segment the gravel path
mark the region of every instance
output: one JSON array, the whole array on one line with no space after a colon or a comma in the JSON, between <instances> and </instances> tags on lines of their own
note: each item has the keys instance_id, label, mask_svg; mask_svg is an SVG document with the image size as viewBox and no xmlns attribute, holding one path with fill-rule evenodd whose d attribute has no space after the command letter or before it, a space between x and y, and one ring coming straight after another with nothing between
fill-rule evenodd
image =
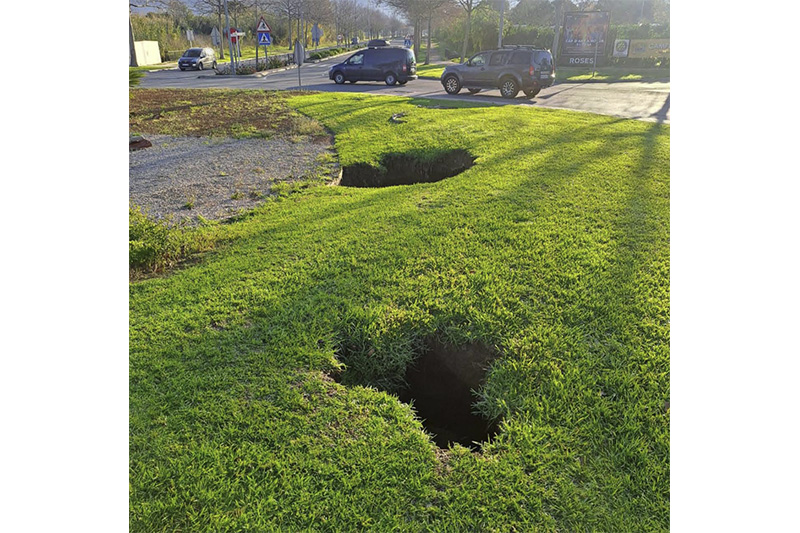
<instances>
[{"instance_id":1,"label":"gravel path","mask_svg":"<svg viewBox=\"0 0 800 533\"><path fill-rule=\"evenodd\" d=\"M154 146L130 152L129 165L130 202L142 207L152 218L161 219L170 216L175 220L185 220L191 224L198 222L198 215L210 220L220 220L252 208L264 201L276 182L295 180L303 176L326 172L331 173L332 180L338 172L338 162L331 167L330 162L338 161L330 140L326 138L323 142L297 141L282 139L250 139L179 137L160 135L144 135Z\"/></svg>"}]
</instances>

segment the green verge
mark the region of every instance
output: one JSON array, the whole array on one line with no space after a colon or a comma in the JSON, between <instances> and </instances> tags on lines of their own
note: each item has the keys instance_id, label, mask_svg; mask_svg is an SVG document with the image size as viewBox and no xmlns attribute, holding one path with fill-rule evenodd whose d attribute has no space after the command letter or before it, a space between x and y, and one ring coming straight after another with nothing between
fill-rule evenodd
<instances>
[{"instance_id":1,"label":"green verge","mask_svg":"<svg viewBox=\"0 0 800 533\"><path fill-rule=\"evenodd\" d=\"M593 76L591 68L556 67L556 82L574 82L597 81L611 82L624 81L640 81L644 82L669 80L670 76L669 69L654 68L646 69L607 67L598 69ZM434 64L430 65L418 65L417 72L420 77L431 78L440 78L444 70L444 66Z\"/></svg>"},{"instance_id":2,"label":"green verge","mask_svg":"<svg viewBox=\"0 0 800 533\"><path fill-rule=\"evenodd\" d=\"M477 157L474 168L442 182L375 189L319 187L267 203L236 223L219 225L217 246L197 263L166 276L130 284L130 531L666 531L669 524L669 126L582 113L512 106L430 109L406 98L328 93L292 97L288 104L334 131L342 164L378 163L386 153L409 152L423 156L463 148ZM430 336L456 343L483 341L501 353L475 403L484 416L502 420L501 432L477 454L461 446L438 452L409 406L371 386L344 387L325 375L340 368L346 346L350 373L367 363L378 376L395 377ZM387 120L395 113L406 113L400 125Z\"/></svg>"},{"instance_id":3,"label":"green verge","mask_svg":"<svg viewBox=\"0 0 800 533\"><path fill-rule=\"evenodd\" d=\"M594 80L595 81L615 82L616 81L640 81L644 82L670 80L670 68L645 68L623 67L601 67L592 75L592 69L584 67L556 67L556 73L557 81L577 82Z\"/></svg>"}]
</instances>

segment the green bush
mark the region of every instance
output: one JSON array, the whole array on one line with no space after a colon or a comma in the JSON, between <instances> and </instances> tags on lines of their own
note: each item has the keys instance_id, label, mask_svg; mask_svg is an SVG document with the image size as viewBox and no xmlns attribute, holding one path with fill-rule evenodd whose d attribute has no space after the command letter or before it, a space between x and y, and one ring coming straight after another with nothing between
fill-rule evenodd
<instances>
[{"instance_id":1,"label":"green bush","mask_svg":"<svg viewBox=\"0 0 800 533\"><path fill-rule=\"evenodd\" d=\"M129 88L137 86L144 75L143 72L134 68L129 68Z\"/></svg>"},{"instance_id":2,"label":"green bush","mask_svg":"<svg viewBox=\"0 0 800 533\"><path fill-rule=\"evenodd\" d=\"M321 50L313 53L309 55L309 60L317 60L325 58L342 53L348 51L343 48L333 48L326 50Z\"/></svg>"},{"instance_id":3,"label":"green bush","mask_svg":"<svg viewBox=\"0 0 800 533\"><path fill-rule=\"evenodd\" d=\"M187 229L181 225L173 225L170 220L154 220L147 216L139 206L131 205L129 209L129 268L136 270L155 272L174 265L190 254L210 249L213 240L206 234L196 229Z\"/></svg>"}]
</instances>

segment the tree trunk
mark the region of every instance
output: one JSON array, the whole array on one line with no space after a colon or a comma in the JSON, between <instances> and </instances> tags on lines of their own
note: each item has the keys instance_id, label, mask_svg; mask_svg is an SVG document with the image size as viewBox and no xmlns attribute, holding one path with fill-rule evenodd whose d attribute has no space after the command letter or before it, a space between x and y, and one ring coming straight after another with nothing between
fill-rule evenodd
<instances>
[{"instance_id":1,"label":"tree trunk","mask_svg":"<svg viewBox=\"0 0 800 533\"><path fill-rule=\"evenodd\" d=\"M219 40L220 55L219 59L221 60L225 58L224 53L224 40L223 38L224 34L222 31L222 14L218 11L218 28L220 32L220 42Z\"/></svg>"},{"instance_id":2,"label":"tree trunk","mask_svg":"<svg viewBox=\"0 0 800 533\"><path fill-rule=\"evenodd\" d=\"M465 34L460 61L460 63L463 63L467 52L468 40L469 40L471 25L471 9L467 13L467 20Z\"/></svg>"},{"instance_id":3,"label":"tree trunk","mask_svg":"<svg viewBox=\"0 0 800 533\"><path fill-rule=\"evenodd\" d=\"M129 53L130 57L129 62L129 66L134 67L138 67L138 62L136 57L134 41L134 36L131 17L129 11L129 47L130 45Z\"/></svg>"},{"instance_id":4,"label":"tree trunk","mask_svg":"<svg viewBox=\"0 0 800 533\"><path fill-rule=\"evenodd\" d=\"M420 29L421 31L421 23L419 19L415 19L414 24L414 40L413 44L415 57L419 57L420 53L421 37Z\"/></svg>"},{"instance_id":5,"label":"tree trunk","mask_svg":"<svg viewBox=\"0 0 800 533\"><path fill-rule=\"evenodd\" d=\"M427 33L427 52L425 62L424 64L427 65L430 63L431 49L431 24L433 13L430 13L428 18Z\"/></svg>"}]
</instances>

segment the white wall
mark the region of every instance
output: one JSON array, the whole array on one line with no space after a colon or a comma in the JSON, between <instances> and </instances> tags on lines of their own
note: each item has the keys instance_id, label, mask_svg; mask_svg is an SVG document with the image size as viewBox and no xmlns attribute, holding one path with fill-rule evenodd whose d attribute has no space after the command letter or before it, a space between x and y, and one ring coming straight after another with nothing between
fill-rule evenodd
<instances>
[{"instance_id":1,"label":"white wall","mask_svg":"<svg viewBox=\"0 0 800 533\"><path fill-rule=\"evenodd\" d=\"M140 66L152 65L161 63L161 59L158 41L135 41L134 46L136 55L137 63Z\"/></svg>"}]
</instances>

